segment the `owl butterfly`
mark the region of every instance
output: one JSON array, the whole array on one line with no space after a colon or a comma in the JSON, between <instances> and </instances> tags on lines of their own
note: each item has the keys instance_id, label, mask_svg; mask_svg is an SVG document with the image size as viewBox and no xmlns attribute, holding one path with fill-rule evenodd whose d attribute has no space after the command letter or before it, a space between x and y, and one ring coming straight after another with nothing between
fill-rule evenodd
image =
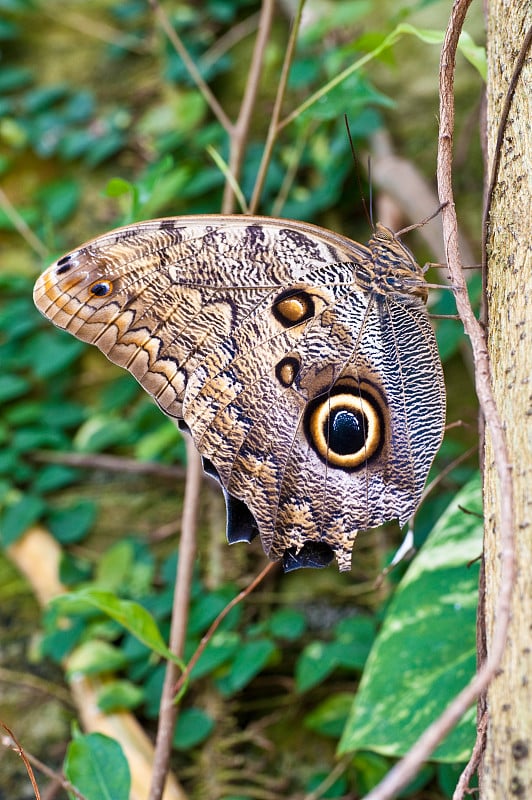
<instances>
[{"instance_id":1,"label":"owl butterfly","mask_svg":"<svg viewBox=\"0 0 532 800\"><path fill-rule=\"evenodd\" d=\"M226 498L228 542L249 541L259 532L265 552L273 560L282 560L285 571L305 566L323 567L336 557L341 572L350 569L352 547L357 532L397 518L402 526L417 509L430 465L442 441L445 412L445 395L441 363L425 305L427 290L422 269L400 239L380 224L366 246L304 222L247 216L197 216L152 220L121 228L92 240L51 265L37 280L33 297L38 308L53 324L98 347L109 359L130 371L168 416L190 432L203 460L205 470L219 480Z\"/></svg>"}]
</instances>

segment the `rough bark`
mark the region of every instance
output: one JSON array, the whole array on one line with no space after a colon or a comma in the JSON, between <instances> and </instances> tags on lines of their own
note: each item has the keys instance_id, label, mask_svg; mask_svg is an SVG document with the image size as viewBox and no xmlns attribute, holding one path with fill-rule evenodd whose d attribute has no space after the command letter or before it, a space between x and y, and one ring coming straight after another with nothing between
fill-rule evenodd
<instances>
[{"instance_id":1,"label":"rough bark","mask_svg":"<svg viewBox=\"0 0 532 800\"><path fill-rule=\"evenodd\" d=\"M487 736L480 772L480 796L485 800L532 797L532 377L532 101L530 90L532 75L532 58L529 48L519 68L520 53L532 21L529 2L488 1L488 64L487 111L488 175L497 167L488 219L487 325L488 339L496 401L504 422L513 471L515 502L516 575L508 643L500 672L491 683L485 701ZM489 651L494 622L494 607L500 584L500 504L492 446L487 435L485 453L485 594L484 599L486 644ZM510 104L507 100L513 74L518 75Z\"/></svg>"}]
</instances>

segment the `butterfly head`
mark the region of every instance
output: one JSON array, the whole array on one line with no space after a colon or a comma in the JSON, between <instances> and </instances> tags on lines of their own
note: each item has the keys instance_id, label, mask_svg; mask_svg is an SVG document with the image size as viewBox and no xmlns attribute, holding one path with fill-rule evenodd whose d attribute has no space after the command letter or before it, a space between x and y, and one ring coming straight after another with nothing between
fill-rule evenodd
<instances>
[{"instance_id":1,"label":"butterfly head","mask_svg":"<svg viewBox=\"0 0 532 800\"><path fill-rule=\"evenodd\" d=\"M368 244L371 251L374 268L374 280L373 289L378 293L394 293L414 295L426 302L428 295L425 278L422 269L409 249L396 234L378 222L375 231Z\"/></svg>"}]
</instances>

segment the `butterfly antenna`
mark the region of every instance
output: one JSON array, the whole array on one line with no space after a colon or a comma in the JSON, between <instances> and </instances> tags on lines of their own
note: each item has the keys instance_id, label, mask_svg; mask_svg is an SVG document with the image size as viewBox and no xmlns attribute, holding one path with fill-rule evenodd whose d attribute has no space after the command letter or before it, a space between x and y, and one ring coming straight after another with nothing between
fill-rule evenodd
<instances>
[{"instance_id":1,"label":"butterfly antenna","mask_svg":"<svg viewBox=\"0 0 532 800\"><path fill-rule=\"evenodd\" d=\"M368 154L368 164L367 171L368 175L369 193L369 217L371 226L374 231L375 229L373 214L373 190L372 175L371 158Z\"/></svg>"},{"instance_id":2,"label":"butterfly antenna","mask_svg":"<svg viewBox=\"0 0 532 800\"><path fill-rule=\"evenodd\" d=\"M370 191L370 196L369 200L370 204L369 211L364 195L364 191L362 186L361 175L359 165L359 160L357 156L349 125L347 114L344 114L344 120L353 160L359 189L359 193L361 198L366 218L372 229L374 230L373 216L372 211L372 195L371 178L369 181ZM370 179L370 170L368 165L368 175Z\"/></svg>"},{"instance_id":3,"label":"butterfly antenna","mask_svg":"<svg viewBox=\"0 0 532 800\"><path fill-rule=\"evenodd\" d=\"M396 232L395 236L401 236L410 231L422 227L438 215L448 204L447 200L439 206L435 211L425 218L419 222L415 223L400 230Z\"/></svg>"}]
</instances>

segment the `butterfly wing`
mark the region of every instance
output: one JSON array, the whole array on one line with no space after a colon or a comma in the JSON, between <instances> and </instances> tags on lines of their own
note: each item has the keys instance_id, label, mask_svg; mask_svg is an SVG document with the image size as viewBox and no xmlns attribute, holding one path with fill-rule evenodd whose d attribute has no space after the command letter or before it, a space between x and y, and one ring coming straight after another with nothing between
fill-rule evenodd
<instances>
[{"instance_id":1,"label":"butterfly wing","mask_svg":"<svg viewBox=\"0 0 532 800\"><path fill-rule=\"evenodd\" d=\"M335 555L342 569L348 569L355 532L393 518L405 521L416 508L428 469L441 440L441 412L426 416L441 384L441 368L423 302L417 297L375 297L354 274L372 261L369 248L306 223L260 218L206 216L155 220L126 227L97 238L52 265L37 281L34 294L36 305L52 322L102 350L111 360L129 370L171 418L184 420L211 471L218 476L228 499L228 533L230 540L249 538L244 529L258 527L266 553L273 559L284 558L285 568L305 565L322 566ZM426 363L419 388L417 360ZM422 352L409 359L411 345Z\"/></svg>"}]
</instances>

